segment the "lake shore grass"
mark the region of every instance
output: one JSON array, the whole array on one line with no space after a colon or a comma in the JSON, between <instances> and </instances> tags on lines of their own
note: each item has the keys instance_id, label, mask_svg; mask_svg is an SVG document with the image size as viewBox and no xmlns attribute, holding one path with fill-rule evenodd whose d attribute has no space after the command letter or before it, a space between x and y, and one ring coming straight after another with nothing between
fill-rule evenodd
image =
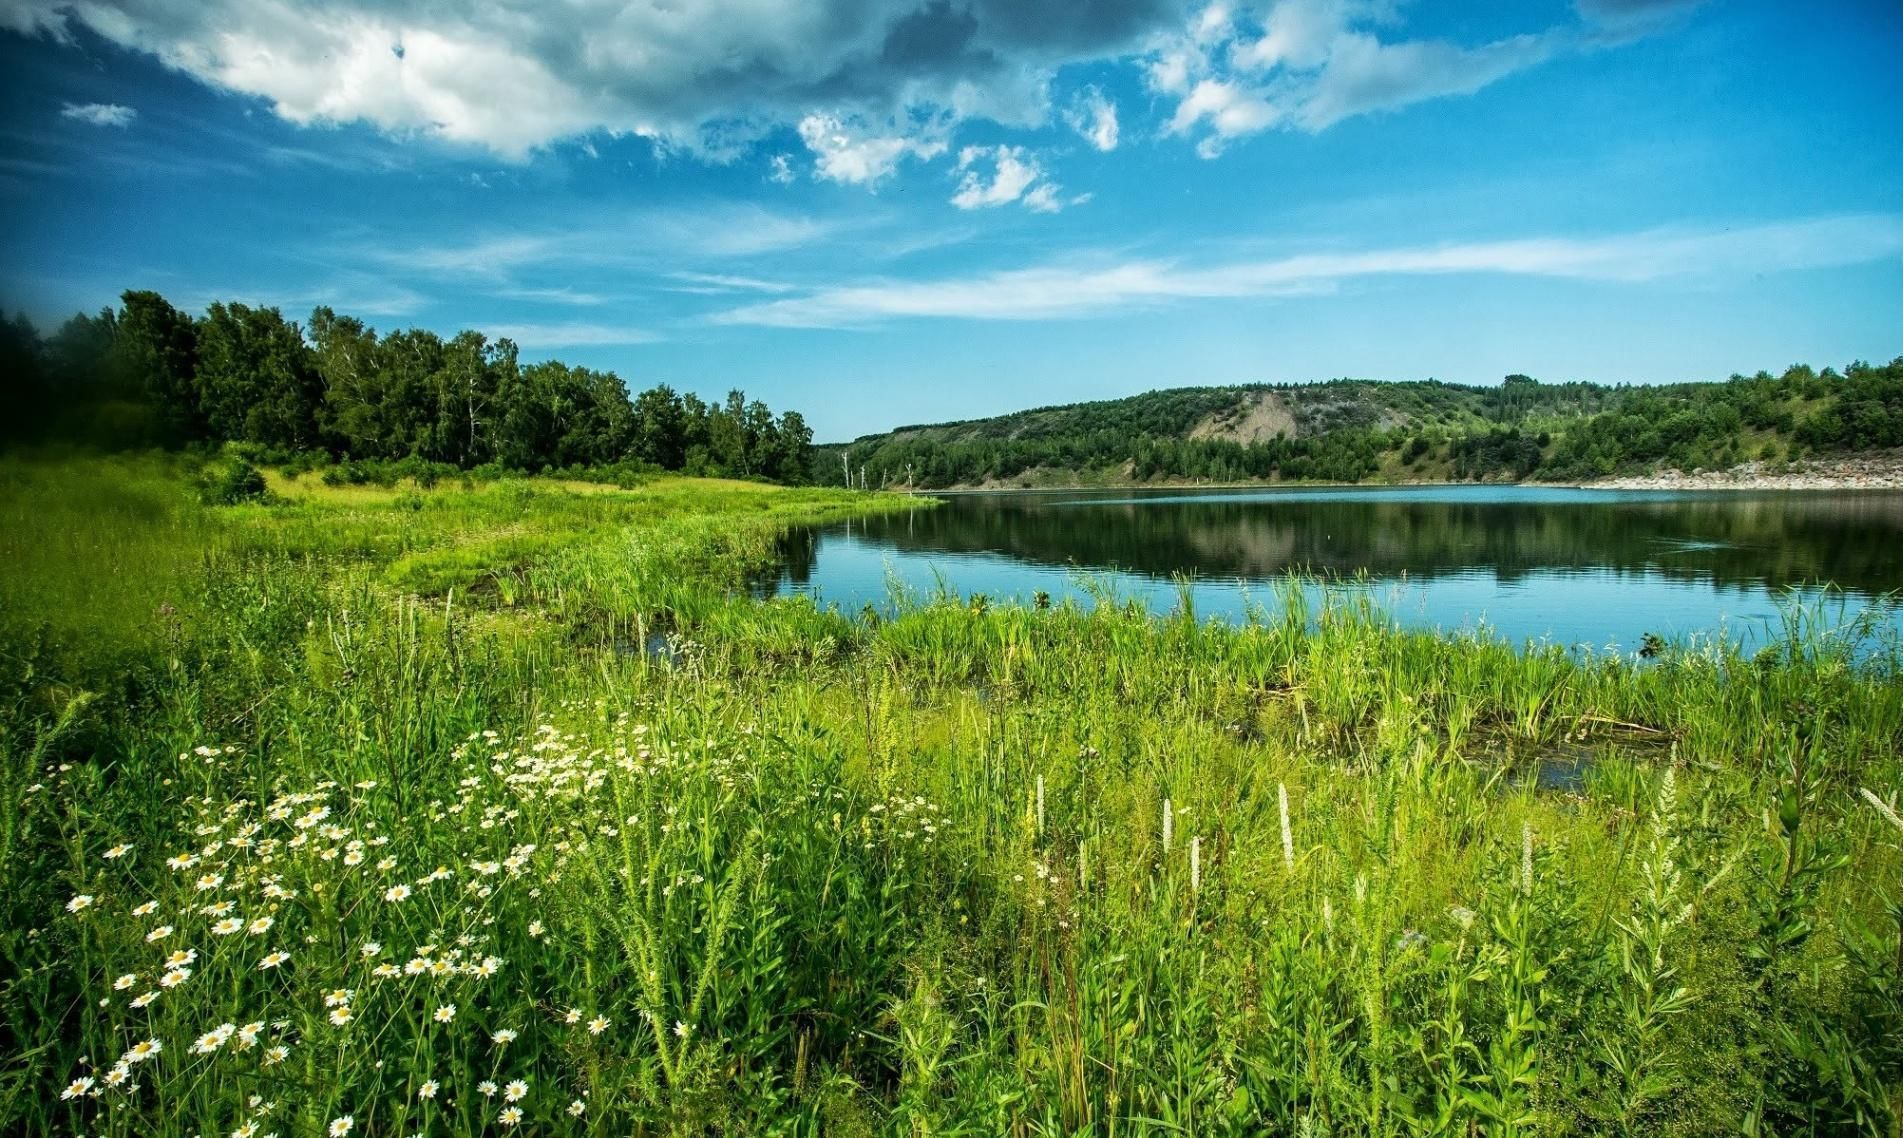
<instances>
[{"instance_id":1,"label":"lake shore grass","mask_svg":"<svg viewBox=\"0 0 1903 1138\"><path fill-rule=\"evenodd\" d=\"M1364 600L1295 583L1240 625L1147 611L1113 598L1040 610L941 596L862 616L750 595L788 526L930 503L904 497L663 478L630 490L535 481L381 490L274 479L267 504L203 507L183 462L130 458L0 463L0 958L0 1131L62 1134L1259 1134L1898 1134L1903 1108L1903 685L1897 647L1793 609L1783 640L1748 657L1720 644L1669 645L1654 661L1406 631Z\"/></svg>"}]
</instances>

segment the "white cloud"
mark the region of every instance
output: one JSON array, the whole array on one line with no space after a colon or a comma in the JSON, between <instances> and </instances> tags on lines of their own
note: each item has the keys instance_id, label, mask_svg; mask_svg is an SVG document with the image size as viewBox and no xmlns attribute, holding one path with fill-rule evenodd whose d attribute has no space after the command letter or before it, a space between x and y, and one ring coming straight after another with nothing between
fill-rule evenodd
<instances>
[{"instance_id":1,"label":"white cloud","mask_svg":"<svg viewBox=\"0 0 1903 1138\"><path fill-rule=\"evenodd\" d=\"M83 104L65 103L61 111L62 117L101 127L125 128L137 117L137 111L133 108L121 105L96 103Z\"/></svg>"},{"instance_id":2,"label":"white cloud","mask_svg":"<svg viewBox=\"0 0 1903 1138\"><path fill-rule=\"evenodd\" d=\"M1580 51L1658 28L1658 12L1686 10L1688 0L1589 0L1581 5L1581 21L1470 46L1439 40L1382 38L1400 20L1387 0L1268 0L1262 12L1211 7L1177 36L1162 41L1148 56L1146 76L1153 91L1178 99L1167 133L1201 136L1197 151L1214 158L1230 140L1276 127L1318 132L1351 117L1395 109L1430 99L1469 94L1563 52Z\"/></svg>"},{"instance_id":3,"label":"white cloud","mask_svg":"<svg viewBox=\"0 0 1903 1138\"><path fill-rule=\"evenodd\" d=\"M781 282L746 276L693 272L677 272L670 275L675 279L685 283L675 291L708 294L724 294L739 292L783 293L793 291L795 286Z\"/></svg>"},{"instance_id":4,"label":"white cloud","mask_svg":"<svg viewBox=\"0 0 1903 1138\"><path fill-rule=\"evenodd\" d=\"M1048 119L1048 82L1064 65L1126 56L1183 18L1183 0L927 0L708 0L630 3L617 0L174 0L0 0L0 28L69 41L78 26L216 87L264 99L281 117L297 123L364 122L398 135L424 135L479 146L516 159L562 138L602 131L647 136L664 145L722 158L809 114L880 122L888 116L979 117L1026 127ZM869 182L910 149L865 139L830 157L821 176Z\"/></svg>"},{"instance_id":5,"label":"white cloud","mask_svg":"<svg viewBox=\"0 0 1903 1138\"><path fill-rule=\"evenodd\" d=\"M1353 279L1401 275L1494 274L1633 283L1684 275L1707 275L1719 278L1871 262L1903 256L1903 214L1865 214L1723 228L1672 228L1593 238L1539 238L1313 254L1200 266L1157 259L1086 265L1048 265L936 280L877 280L737 308L711 317L716 323L803 327L856 327L898 318L1024 320L1095 316L1187 299L1262 297L1325 292Z\"/></svg>"},{"instance_id":6,"label":"white cloud","mask_svg":"<svg viewBox=\"0 0 1903 1138\"><path fill-rule=\"evenodd\" d=\"M663 337L644 329L609 324L570 322L540 324L532 323L494 325L483 329L491 339L510 339L522 348L554 348L561 347L629 345L657 342Z\"/></svg>"},{"instance_id":7,"label":"white cloud","mask_svg":"<svg viewBox=\"0 0 1903 1138\"><path fill-rule=\"evenodd\" d=\"M1204 79L1196 83L1179 104L1166 130L1174 134L1186 133L1206 120L1215 132L1198 147L1205 157L1214 157L1219 151L1221 140L1257 132L1275 123L1284 113L1263 97L1242 84L1214 79Z\"/></svg>"},{"instance_id":8,"label":"white cloud","mask_svg":"<svg viewBox=\"0 0 1903 1138\"><path fill-rule=\"evenodd\" d=\"M1066 123L1098 150L1106 152L1116 149L1119 141L1119 126L1117 106L1096 87L1088 87L1080 91L1065 115Z\"/></svg>"},{"instance_id":9,"label":"white cloud","mask_svg":"<svg viewBox=\"0 0 1903 1138\"><path fill-rule=\"evenodd\" d=\"M845 228L840 222L798 214L783 213L744 203L713 203L697 207L619 212L576 218L562 231L482 236L450 243L396 247L349 248L348 253L392 270L450 276L477 276L503 280L526 268L547 270L576 265L634 266L696 258L724 259L787 251L824 240Z\"/></svg>"},{"instance_id":10,"label":"white cloud","mask_svg":"<svg viewBox=\"0 0 1903 1138\"><path fill-rule=\"evenodd\" d=\"M1023 200L1027 206L1042 212L1052 212L1061 207L1054 201L1057 187L1048 182L1039 183L1032 198L1025 193L1044 177L1038 161L1021 147L1001 145L994 147L966 147L960 153L956 167L963 174L958 191L949 200L961 210L995 207ZM992 173L988 181L977 167L987 163L991 165Z\"/></svg>"},{"instance_id":11,"label":"white cloud","mask_svg":"<svg viewBox=\"0 0 1903 1138\"><path fill-rule=\"evenodd\" d=\"M810 114L800 120L797 133L815 157L818 177L847 184L875 185L891 174L905 157L931 159L947 149L944 122L915 124L890 121L876 129L857 117L843 119L834 115Z\"/></svg>"},{"instance_id":12,"label":"white cloud","mask_svg":"<svg viewBox=\"0 0 1903 1138\"><path fill-rule=\"evenodd\" d=\"M789 154L776 154L771 157L770 166L769 180L777 184L785 185L792 183L795 179L795 175L792 169Z\"/></svg>"},{"instance_id":13,"label":"white cloud","mask_svg":"<svg viewBox=\"0 0 1903 1138\"><path fill-rule=\"evenodd\" d=\"M499 298L548 304L583 307L597 306L607 302L608 297L600 294L584 292L565 286L553 288L523 287L507 287L497 289L491 294Z\"/></svg>"},{"instance_id":14,"label":"white cloud","mask_svg":"<svg viewBox=\"0 0 1903 1138\"><path fill-rule=\"evenodd\" d=\"M261 99L280 117L298 124L365 123L398 138L428 137L521 159L556 142L604 133L644 137L660 148L728 162L788 125L795 128L823 180L874 187L908 160L927 161L946 154L958 125L975 119L1023 129L1048 125L1054 112L1099 150L1115 149L1120 133L1118 106L1093 87L1064 109L1051 106L1051 83L1064 67L1140 59L1151 88L1172 100L1172 128L1211 155L1231 139L1277 127L1318 131L1349 117L1476 90L1560 52L1584 50L1649 34L1697 5L1698 0L1575 0L1576 15L1563 24L1476 45L1399 37L1400 0L1238 0L1190 9L1190 0L645 0L0 0L0 28L72 43L79 27L215 87ZM768 177L792 178L791 159L779 155Z\"/></svg>"}]
</instances>

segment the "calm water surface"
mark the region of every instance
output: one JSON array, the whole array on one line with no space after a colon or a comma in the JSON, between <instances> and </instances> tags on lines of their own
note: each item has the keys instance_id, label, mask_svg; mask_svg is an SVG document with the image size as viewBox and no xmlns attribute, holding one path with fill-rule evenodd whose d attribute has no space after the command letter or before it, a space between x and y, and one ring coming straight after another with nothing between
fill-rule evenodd
<instances>
[{"instance_id":1,"label":"calm water surface","mask_svg":"<svg viewBox=\"0 0 1903 1138\"><path fill-rule=\"evenodd\" d=\"M1094 588L1168 612L1178 607L1178 579L1188 577L1198 615L1240 618L1248 605L1274 604L1276 580L1294 571L1354 579L1405 624L1451 630L1487 626L1514 640L1548 638L1567 644L1636 646L1644 634L1720 634L1760 643L1777 622L1781 598L1816 598L1825 581L1842 589L1829 611L1854 613L1903 585L1903 492L1717 492L1615 491L1507 486L1367 489L958 494L936 508L797 531L784 540L782 569L764 593L803 593L849 610L890 605L894 583L925 596L939 590L1028 602L1037 591L1090 604Z\"/></svg>"}]
</instances>

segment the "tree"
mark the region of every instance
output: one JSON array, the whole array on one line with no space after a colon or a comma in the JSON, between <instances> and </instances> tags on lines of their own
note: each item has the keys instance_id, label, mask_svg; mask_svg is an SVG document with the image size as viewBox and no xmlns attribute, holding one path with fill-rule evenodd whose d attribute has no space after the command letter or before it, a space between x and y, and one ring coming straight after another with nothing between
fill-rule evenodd
<instances>
[{"instance_id":1,"label":"tree","mask_svg":"<svg viewBox=\"0 0 1903 1138\"><path fill-rule=\"evenodd\" d=\"M686 415L680 396L669 386L662 384L644 391L634 400L634 411L637 422L635 452L640 459L669 470L678 470L684 465L686 438Z\"/></svg>"},{"instance_id":2,"label":"tree","mask_svg":"<svg viewBox=\"0 0 1903 1138\"><path fill-rule=\"evenodd\" d=\"M318 413L323 393L322 382L297 324L284 320L278 309L214 302L200 327L196 384L210 437L255 443L280 450L310 449L319 444Z\"/></svg>"},{"instance_id":3,"label":"tree","mask_svg":"<svg viewBox=\"0 0 1903 1138\"><path fill-rule=\"evenodd\" d=\"M155 291L131 290L123 294L113 345L116 378L124 385L121 397L139 402L151 411L152 441L174 445L204 437L205 429L196 387L198 327L191 317L175 308Z\"/></svg>"}]
</instances>

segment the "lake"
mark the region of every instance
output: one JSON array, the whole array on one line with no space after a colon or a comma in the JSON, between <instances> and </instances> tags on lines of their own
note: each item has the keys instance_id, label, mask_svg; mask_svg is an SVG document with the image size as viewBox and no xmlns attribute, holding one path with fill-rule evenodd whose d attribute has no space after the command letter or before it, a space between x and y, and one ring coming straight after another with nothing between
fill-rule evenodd
<instances>
[{"instance_id":1,"label":"lake","mask_svg":"<svg viewBox=\"0 0 1903 1138\"><path fill-rule=\"evenodd\" d=\"M1781 600L1824 598L1832 619L1857 612L1903 584L1903 492L1625 491L1492 485L1435 487L975 493L952 495L939 507L795 531L783 539L779 575L762 583L762 594L803 594L850 611L889 607L894 583L916 593L983 594L995 602L1028 602L1039 592L1088 604L1107 588L1118 600L1139 599L1159 613L1176 610L1185 577L1198 615L1240 619L1250 605L1276 605L1275 582L1295 571L1351 580L1345 587L1367 591L1405 625L1450 630L1487 627L1515 641L1531 638L1632 649L1648 632L1674 638L1707 633L1759 644L1778 625ZM1903 628L1893 608L1883 616L1892 628Z\"/></svg>"}]
</instances>

